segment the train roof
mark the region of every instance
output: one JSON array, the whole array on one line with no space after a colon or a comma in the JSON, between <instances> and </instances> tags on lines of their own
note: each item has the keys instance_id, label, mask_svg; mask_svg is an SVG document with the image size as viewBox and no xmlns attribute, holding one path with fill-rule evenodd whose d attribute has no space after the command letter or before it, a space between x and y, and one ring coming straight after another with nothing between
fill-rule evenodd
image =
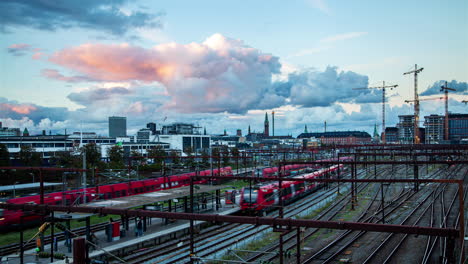
<instances>
[{"instance_id":1,"label":"train roof","mask_svg":"<svg viewBox=\"0 0 468 264\"><path fill-rule=\"evenodd\" d=\"M40 183L38 182L34 183L20 184L13 185L10 185L0 186L0 191L11 191L15 190L32 189L39 189L40 187ZM62 184L63 183L44 182L44 187L61 186Z\"/></svg>"},{"instance_id":2,"label":"train roof","mask_svg":"<svg viewBox=\"0 0 468 264\"><path fill-rule=\"evenodd\" d=\"M152 192L129 196L122 197L118 198L108 199L101 201L93 202L81 205L82 206L98 207L102 207L120 209L127 209L135 207L153 204L157 202L161 202L165 201L184 197L190 195L190 186L185 186L179 188L169 189ZM222 185L196 185L194 189L194 194L197 194L209 192L226 188L230 186Z\"/></svg>"}]
</instances>

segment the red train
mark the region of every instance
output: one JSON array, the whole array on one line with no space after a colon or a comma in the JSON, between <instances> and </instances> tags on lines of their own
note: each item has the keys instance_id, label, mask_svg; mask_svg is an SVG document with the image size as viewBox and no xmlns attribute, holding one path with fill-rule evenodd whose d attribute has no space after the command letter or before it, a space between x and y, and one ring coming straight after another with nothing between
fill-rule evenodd
<instances>
[{"instance_id":1,"label":"red train","mask_svg":"<svg viewBox=\"0 0 468 264\"><path fill-rule=\"evenodd\" d=\"M292 176L306 172L311 172L308 170L313 169L318 169L322 166L315 166L311 164L293 164L291 165L287 165L283 167L283 171L282 176L283 176L287 177L292 175ZM264 168L262 172L262 176L265 178L278 176L278 167L270 167L268 168ZM342 161L346 161L351 160L354 158L350 157L340 157L339 160ZM320 161L334 161L338 160L336 158L331 159L317 160Z\"/></svg>"},{"instance_id":2,"label":"red train","mask_svg":"<svg viewBox=\"0 0 468 264\"><path fill-rule=\"evenodd\" d=\"M277 182L273 183L264 183L251 188L243 188L241 191L240 203L241 209L244 213L253 213L262 215L267 211L274 210L274 205L279 204L279 195L278 191L279 187ZM344 167L341 163L341 165L336 165L303 175L292 177L290 181L286 181L282 182L283 191L282 196L283 203L286 204L307 194L314 191L323 185L319 183L307 182L295 180L301 178L310 179L330 177L332 178L336 177L339 166L341 171Z\"/></svg>"},{"instance_id":3,"label":"red train","mask_svg":"<svg viewBox=\"0 0 468 264\"><path fill-rule=\"evenodd\" d=\"M120 183L67 191L50 193L44 195L44 204L53 205L72 205L99 200L109 199L168 189L190 185L190 177L195 176L195 172L165 177ZM23 223L28 223L38 220L39 216L32 214L24 214L21 210L13 211L0 209L0 230L4 230L13 225L19 225L20 221L20 217L23 217ZM26 203L35 204L40 204L40 195L29 196L9 199L5 203L24 204ZM228 176L233 176L231 167L225 167L213 170L213 175ZM199 176L211 175L211 169L199 172ZM207 179L202 179L195 182L197 184L207 183Z\"/></svg>"}]
</instances>

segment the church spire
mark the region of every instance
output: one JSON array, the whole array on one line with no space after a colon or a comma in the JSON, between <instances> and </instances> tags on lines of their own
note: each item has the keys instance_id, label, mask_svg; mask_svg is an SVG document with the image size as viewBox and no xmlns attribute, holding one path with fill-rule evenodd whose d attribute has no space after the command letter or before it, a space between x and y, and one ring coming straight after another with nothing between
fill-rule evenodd
<instances>
[{"instance_id":1,"label":"church spire","mask_svg":"<svg viewBox=\"0 0 468 264\"><path fill-rule=\"evenodd\" d=\"M269 135L269 126L268 115L266 111L265 115L264 128L264 134L267 138Z\"/></svg>"},{"instance_id":2,"label":"church spire","mask_svg":"<svg viewBox=\"0 0 468 264\"><path fill-rule=\"evenodd\" d=\"M304 133L308 133L308 129L306 124L305 126Z\"/></svg>"}]
</instances>

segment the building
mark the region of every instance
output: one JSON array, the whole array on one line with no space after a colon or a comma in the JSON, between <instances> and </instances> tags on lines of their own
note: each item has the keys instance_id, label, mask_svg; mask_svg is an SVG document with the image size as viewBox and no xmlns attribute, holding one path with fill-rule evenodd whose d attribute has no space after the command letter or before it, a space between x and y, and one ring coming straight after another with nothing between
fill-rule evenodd
<instances>
[{"instance_id":1,"label":"building","mask_svg":"<svg viewBox=\"0 0 468 264\"><path fill-rule=\"evenodd\" d=\"M241 129L237 129L236 134L238 137L242 137L242 133Z\"/></svg>"},{"instance_id":2,"label":"building","mask_svg":"<svg viewBox=\"0 0 468 264\"><path fill-rule=\"evenodd\" d=\"M147 128L151 131L152 135L155 135L157 130L156 129L156 123L150 122L151 123L147 123L146 128Z\"/></svg>"},{"instance_id":3,"label":"building","mask_svg":"<svg viewBox=\"0 0 468 264\"><path fill-rule=\"evenodd\" d=\"M2 122L0 122L0 137L11 136L20 136L21 134L21 132L19 128L12 128L4 127L2 126Z\"/></svg>"},{"instance_id":4,"label":"building","mask_svg":"<svg viewBox=\"0 0 468 264\"><path fill-rule=\"evenodd\" d=\"M269 126L268 115L269 114L265 113L264 129L264 134L267 138L269 135Z\"/></svg>"},{"instance_id":5,"label":"building","mask_svg":"<svg viewBox=\"0 0 468 264\"><path fill-rule=\"evenodd\" d=\"M150 143L165 143L169 144L169 148L175 150L181 150L185 152L190 148L193 151L200 151L203 149L209 149L210 147L211 136L207 135L200 135L196 134L188 135L178 134L176 135L155 135L150 137Z\"/></svg>"},{"instance_id":6,"label":"building","mask_svg":"<svg viewBox=\"0 0 468 264\"><path fill-rule=\"evenodd\" d=\"M165 135L183 135L181 134L187 135L200 134L200 133L199 129L202 127L198 127L192 124L184 123L174 123L170 125L166 125L162 127L162 134Z\"/></svg>"},{"instance_id":7,"label":"building","mask_svg":"<svg viewBox=\"0 0 468 264\"><path fill-rule=\"evenodd\" d=\"M425 120L424 124L425 128L425 132L426 136L425 141L426 144L436 144L441 143L442 140L444 140L444 124L445 116L437 115L424 116Z\"/></svg>"},{"instance_id":8,"label":"building","mask_svg":"<svg viewBox=\"0 0 468 264\"><path fill-rule=\"evenodd\" d=\"M399 115L399 123L397 124L398 132L398 138L401 144L412 144L414 140L414 115Z\"/></svg>"},{"instance_id":9,"label":"building","mask_svg":"<svg viewBox=\"0 0 468 264\"><path fill-rule=\"evenodd\" d=\"M43 135L39 136L22 136L0 137L0 143L5 145L8 149L9 153L13 156L20 152L22 146L28 146L32 148L37 152L41 154L41 158L49 158L55 155L56 152L71 151L73 148L73 142L65 135L48 135L44 136Z\"/></svg>"},{"instance_id":10,"label":"building","mask_svg":"<svg viewBox=\"0 0 468 264\"><path fill-rule=\"evenodd\" d=\"M139 143L148 143L151 135L154 135L151 130L152 129L147 128L143 128L138 131L136 137L136 142Z\"/></svg>"},{"instance_id":11,"label":"building","mask_svg":"<svg viewBox=\"0 0 468 264\"><path fill-rule=\"evenodd\" d=\"M326 145L333 144L342 145L365 144L369 144L371 141L371 136L368 132L354 131L336 131L332 132L324 132L308 133L304 133L300 134L297 138L315 138L320 140L322 145Z\"/></svg>"},{"instance_id":12,"label":"building","mask_svg":"<svg viewBox=\"0 0 468 264\"><path fill-rule=\"evenodd\" d=\"M109 117L109 137L113 138L120 137L125 137L127 136L126 129L127 129L126 122L126 117L121 117L111 116L113 117Z\"/></svg>"},{"instance_id":13,"label":"building","mask_svg":"<svg viewBox=\"0 0 468 264\"><path fill-rule=\"evenodd\" d=\"M78 147L81 145L85 145L91 143L98 145L103 144L109 144L107 143L115 144L116 142L116 138L99 136L94 132L74 132L66 138L72 142L74 147Z\"/></svg>"},{"instance_id":14,"label":"building","mask_svg":"<svg viewBox=\"0 0 468 264\"><path fill-rule=\"evenodd\" d=\"M386 127L385 130L385 139L387 144L395 144L399 143L399 131L397 127Z\"/></svg>"},{"instance_id":15,"label":"building","mask_svg":"<svg viewBox=\"0 0 468 264\"><path fill-rule=\"evenodd\" d=\"M460 140L468 138L468 114L451 113L450 115L449 113L449 140L454 141L460 141Z\"/></svg>"}]
</instances>

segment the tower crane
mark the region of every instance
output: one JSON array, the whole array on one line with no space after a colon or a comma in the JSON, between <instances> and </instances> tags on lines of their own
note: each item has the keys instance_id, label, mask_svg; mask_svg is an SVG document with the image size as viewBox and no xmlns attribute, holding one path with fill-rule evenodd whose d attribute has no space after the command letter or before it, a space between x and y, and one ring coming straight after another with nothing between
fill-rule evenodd
<instances>
[{"instance_id":1,"label":"tower crane","mask_svg":"<svg viewBox=\"0 0 468 264\"><path fill-rule=\"evenodd\" d=\"M441 92L444 91L445 93L445 118L444 127L445 131L444 135L444 139L447 140L449 139L449 125L448 118L449 120L448 111L448 91L455 91L457 90L453 88L449 88L446 81L444 86L441 86Z\"/></svg>"},{"instance_id":2,"label":"tower crane","mask_svg":"<svg viewBox=\"0 0 468 264\"><path fill-rule=\"evenodd\" d=\"M419 130L419 113L420 109L419 102L419 97L417 89L417 79L418 73L419 73L425 68L419 68L419 70L416 63L415 65L415 69L411 71L403 73L403 75L411 74L414 73L414 103L415 101L414 108L414 144L418 144L420 143Z\"/></svg>"},{"instance_id":3,"label":"tower crane","mask_svg":"<svg viewBox=\"0 0 468 264\"><path fill-rule=\"evenodd\" d=\"M377 89L382 89L382 140L384 144L386 143L385 130L385 104L386 92L386 88L388 88L392 89L398 87L398 85L385 85L385 81L383 81L383 85L381 86L367 87L357 88L353 88L353 90L358 90Z\"/></svg>"},{"instance_id":4,"label":"tower crane","mask_svg":"<svg viewBox=\"0 0 468 264\"><path fill-rule=\"evenodd\" d=\"M425 98L419 99L419 101L423 101L436 100L441 100L445 98L443 97L437 97L435 98ZM415 101L416 100L405 100L405 103L411 103Z\"/></svg>"}]
</instances>

